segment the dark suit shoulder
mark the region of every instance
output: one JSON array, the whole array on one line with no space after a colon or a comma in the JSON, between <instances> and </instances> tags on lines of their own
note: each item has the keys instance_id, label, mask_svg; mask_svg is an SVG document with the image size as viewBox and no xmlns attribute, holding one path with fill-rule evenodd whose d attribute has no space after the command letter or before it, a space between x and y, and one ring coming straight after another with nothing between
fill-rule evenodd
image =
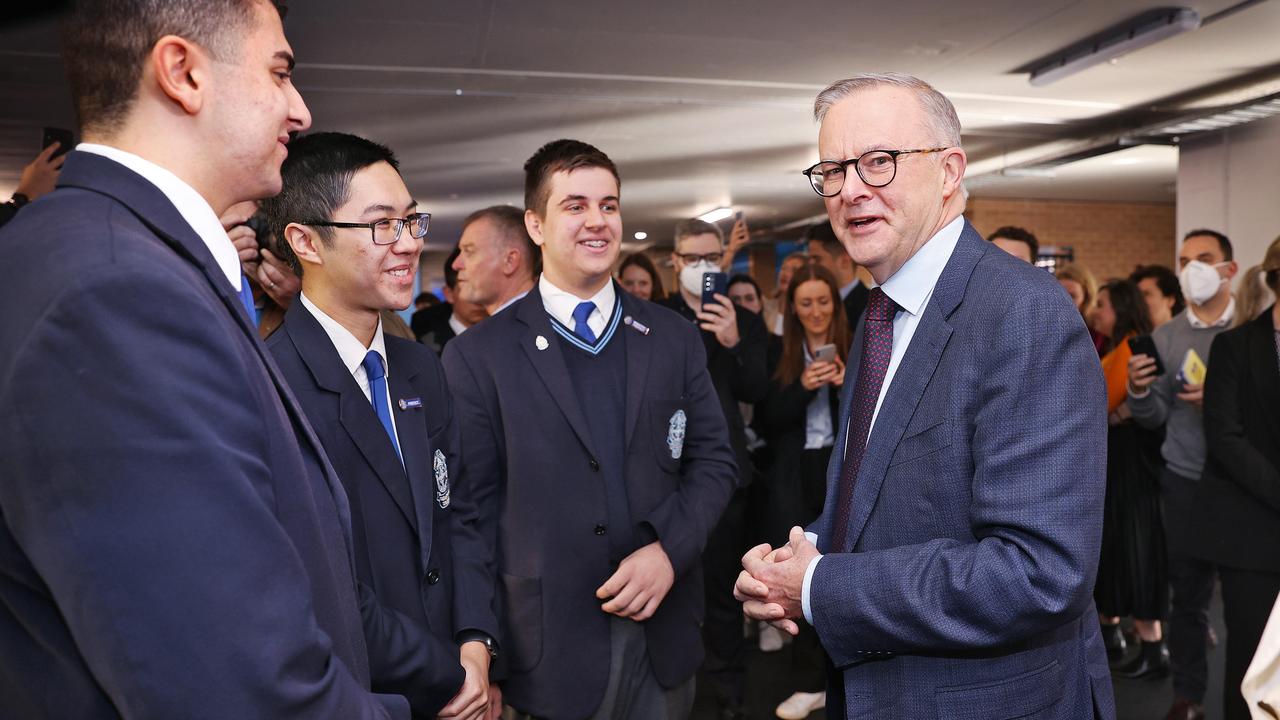
<instances>
[{"instance_id":1,"label":"dark suit shoulder","mask_svg":"<svg viewBox=\"0 0 1280 720\"><path fill-rule=\"evenodd\" d=\"M97 193L76 188L60 188L30 204L0 231L0 266L16 272L49 272L43 280L56 282L60 278L71 279L75 273L106 264L126 263L133 259L144 258L149 262L139 263L139 273L165 274L154 263L172 264L181 262L135 214L118 201ZM54 263L58 272L52 272Z\"/></svg>"}]
</instances>

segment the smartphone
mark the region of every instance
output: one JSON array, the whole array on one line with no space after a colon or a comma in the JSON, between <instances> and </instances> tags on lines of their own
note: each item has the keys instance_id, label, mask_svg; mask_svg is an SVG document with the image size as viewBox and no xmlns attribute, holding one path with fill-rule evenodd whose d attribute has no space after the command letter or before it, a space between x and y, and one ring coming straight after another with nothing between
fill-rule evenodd
<instances>
[{"instance_id":1,"label":"smartphone","mask_svg":"<svg viewBox=\"0 0 1280 720\"><path fill-rule=\"evenodd\" d=\"M742 222L744 218L744 211L739 210L734 213L734 224Z\"/></svg>"},{"instance_id":2,"label":"smartphone","mask_svg":"<svg viewBox=\"0 0 1280 720\"><path fill-rule=\"evenodd\" d=\"M1155 375L1158 376L1164 374L1165 370L1151 335L1138 335L1128 339L1128 344L1133 355L1142 354L1155 359Z\"/></svg>"},{"instance_id":3,"label":"smartphone","mask_svg":"<svg viewBox=\"0 0 1280 720\"><path fill-rule=\"evenodd\" d=\"M703 276L701 299L702 304L705 305L718 302L714 296L718 294L727 296L728 276L725 272L705 272Z\"/></svg>"},{"instance_id":4,"label":"smartphone","mask_svg":"<svg viewBox=\"0 0 1280 720\"><path fill-rule=\"evenodd\" d=\"M72 132L66 129L46 126L43 130L42 150L56 143L60 146L58 148L50 158L56 158L72 150L74 146L74 140Z\"/></svg>"},{"instance_id":5,"label":"smartphone","mask_svg":"<svg viewBox=\"0 0 1280 720\"><path fill-rule=\"evenodd\" d=\"M818 347L812 352L813 362L834 362L836 359L836 346L833 344L827 344Z\"/></svg>"}]
</instances>

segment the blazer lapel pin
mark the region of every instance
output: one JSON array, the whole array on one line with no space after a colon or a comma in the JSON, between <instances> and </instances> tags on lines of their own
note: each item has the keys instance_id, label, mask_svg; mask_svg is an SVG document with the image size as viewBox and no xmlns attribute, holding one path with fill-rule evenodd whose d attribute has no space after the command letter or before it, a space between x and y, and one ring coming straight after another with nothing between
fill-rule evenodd
<instances>
[{"instance_id":1,"label":"blazer lapel pin","mask_svg":"<svg viewBox=\"0 0 1280 720\"><path fill-rule=\"evenodd\" d=\"M535 339L535 345L538 350L543 351L547 350L549 346L549 343L546 337L542 335L538 335Z\"/></svg>"},{"instance_id":2,"label":"blazer lapel pin","mask_svg":"<svg viewBox=\"0 0 1280 720\"><path fill-rule=\"evenodd\" d=\"M624 316L623 323L644 335L649 335L650 330L647 326L635 320L630 316Z\"/></svg>"},{"instance_id":3,"label":"blazer lapel pin","mask_svg":"<svg viewBox=\"0 0 1280 720\"><path fill-rule=\"evenodd\" d=\"M402 411L409 409L416 409L422 407L422 403L421 398L403 398L398 401L398 405Z\"/></svg>"}]
</instances>

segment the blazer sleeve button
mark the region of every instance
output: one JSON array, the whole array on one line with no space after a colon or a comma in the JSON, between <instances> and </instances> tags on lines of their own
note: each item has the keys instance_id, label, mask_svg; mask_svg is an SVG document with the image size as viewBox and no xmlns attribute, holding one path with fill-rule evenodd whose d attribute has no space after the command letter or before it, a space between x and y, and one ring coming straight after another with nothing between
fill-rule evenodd
<instances>
[{"instance_id":1,"label":"blazer sleeve button","mask_svg":"<svg viewBox=\"0 0 1280 720\"><path fill-rule=\"evenodd\" d=\"M597 524L594 528L594 534L598 536L602 536L606 534L607 530L606 526L602 524Z\"/></svg>"}]
</instances>

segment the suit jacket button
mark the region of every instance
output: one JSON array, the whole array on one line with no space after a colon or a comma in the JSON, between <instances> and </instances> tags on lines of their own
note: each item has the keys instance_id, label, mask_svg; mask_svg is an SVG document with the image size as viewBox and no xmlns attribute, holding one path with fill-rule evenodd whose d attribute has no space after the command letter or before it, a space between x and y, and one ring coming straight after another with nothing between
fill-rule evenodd
<instances>
[{"instance_id":1,"label":"suit jacket button","mask_svg":"<svg viewBox=\"0 0 1280 720\"><path fill-rule=\"evenodd\" d=\"M427 574L427 580L428 584L433 585L438 583L440 579L440 573L438 569L430 569Z\"/></svg>"},{"instance_id":2,"label":"suit jacket button","mask_svg":"<svg viewBox=\"0 0 1280 720\"><path fill-rule=\"evenodd\" d=\"M589 463L592 470L596 472L600 471L600 465L597 459L591 458Z\"/></svg>"},{"instance_id":3,"label":"suit jacket button","mask_svg":"<svg viewBox=\"0 0 1280 720\"><path fill-rule=\"evenodd\" d=\"M601 536L605 535L607 530L605 525L601 524L597 524L594 528L594 532L596 536Z\"/></svg>"}]
</instances>

